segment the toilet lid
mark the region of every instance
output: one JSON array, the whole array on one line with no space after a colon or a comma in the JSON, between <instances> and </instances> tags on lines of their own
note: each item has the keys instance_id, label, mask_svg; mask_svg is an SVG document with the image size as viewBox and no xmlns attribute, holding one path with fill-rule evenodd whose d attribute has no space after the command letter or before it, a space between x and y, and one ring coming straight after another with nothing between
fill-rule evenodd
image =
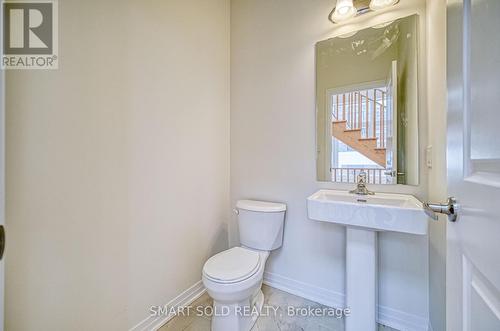
<instances>
[{"instance_id":1,"label":"toilet lid","mask_svg":"<svg viewBox=\"0 0 500 331\"><path fill-rule=\"evenodd\" d=\"M260 266L260 256L257 252L247 249L239 247L235 247L217 254L210 258L205 264L203 270L206 276L216 281L227 282L242 280L242 279L247 278L254 274Z\"/></svg>"}]
</instances>

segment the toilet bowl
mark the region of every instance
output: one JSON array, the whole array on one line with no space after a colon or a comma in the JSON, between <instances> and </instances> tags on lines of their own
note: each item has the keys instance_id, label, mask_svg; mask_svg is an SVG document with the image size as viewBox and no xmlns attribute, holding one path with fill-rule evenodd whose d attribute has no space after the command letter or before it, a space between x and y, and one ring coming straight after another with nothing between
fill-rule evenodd
<instances>
[{"instance_id":1,"label":"toilet bowl","mask_svg":"<svg viewBox=\"0 0 500 331\"><path fill-rule=\"evenodd\" d=\"M264 251L256 251L243 247L235 247L216 255L209 259L205 265L203 272L203 281L208 293L214 302L214 307L213 312L218 316L212 316L212 330L250 330L258 315L257 313L262 307L264 299L261 289L265 264L269 253Z\"/></svg>"},{"instance_id":2,"label":"toilet bowl","mask_svg":"<svg viewBox=\"0 0 500 331\"><path fill-rule=\"evenodd\" d=\"M241 247L234 247L215 255L208 259L203 268L202 277L203 283L214 302L212 318L212 331L249 331L253 326L263 305L264 297L261 287L266 262L271 250L281 247L283 234L284 216L286 208L285 204L248 200L242 200L237 203L237 208Z\"/></svg>"}]
</instances>

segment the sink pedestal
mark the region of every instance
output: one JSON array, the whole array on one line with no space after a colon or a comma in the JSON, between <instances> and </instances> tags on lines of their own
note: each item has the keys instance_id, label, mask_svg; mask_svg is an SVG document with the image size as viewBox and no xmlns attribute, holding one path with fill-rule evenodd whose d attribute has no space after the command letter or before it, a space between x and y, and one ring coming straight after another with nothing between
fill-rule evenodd
<instances>
[{"instance_id":1,"label":"sink pedestal","mask_svg":"<svg viewBox=\"0 0 500 331\"><path fill-rule=\"evenodd\" d=\"M308 217L313 220L329 222L346 226L346 308L350 308L351 312L349 316L345 318L345 331L377 331L377 308L378 304L377 267L377 258L378 252L377 241L378 231L387 231L418 235L427 235L428 219L421 202L411 195L380 193L364 196L356 195L346 191L326 190L320 190L307 198Z\"/></svg>"},{"instance_id":2,"label":"sink pedestal","mask_svg":"<svg viewBox=\"0 0 500 331\"><path fill-rule=\"evenodd\" d=\"M377 330L377 282L377 231L348 227L346 229L346 307L350 308L351 314L345 320L345 331L373 331Z\"/></svg>"}]
</instances>

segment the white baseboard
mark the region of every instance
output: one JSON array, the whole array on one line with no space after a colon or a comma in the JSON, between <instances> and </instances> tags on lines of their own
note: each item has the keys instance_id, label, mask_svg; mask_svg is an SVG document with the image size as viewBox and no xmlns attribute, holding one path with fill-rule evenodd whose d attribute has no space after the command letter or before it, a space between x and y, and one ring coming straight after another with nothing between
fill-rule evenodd
<instances>
[{"instance_id":1,"label":"white baseboard","mask_svg":"<svg viewBox=\"0 0 500 331\"><path fill-rule=\"evenodd\" d=\"M344 307L345 297L343 293L333 291L302 282L283 276L265 271L263 283L272 287L330 307L340 308ZM409 314L402 311L379 305L378 310L378 323L403 331L432 331L429 320L413 314ZM193 302L207 291L200 280L191 287L166 304L167 307L183 307L187 306ZM174 316L172 314L161 316L151 316L145 319L129 330L131 331L155 331L168 322Z\"/></svg>"},{"instance_id":2,"label":"white baseboard","mask_svg":"<svg viewBox=\"0 0 500 331\"><path fill-rule=\"evenodd\" d=\"M265 272L264 277L264 284L321 304L331 307L340 308L344 308L345 296L343 293L333 291L298 281L293 279L269 272ZM425 318L415 315L406 313L398 310L383 306L378 306L378 322L382 324L398 330L407 331L429 331L429 320Z\"/></svg>"},{"instance_id":3,"label":"white baseboard","mask_svg":"<svg viewBox=\"0 0 500 331\"><path fill-rule=\"evenodd\" d=\"M206 292L206 290L201 280L195 284L167 303L163 306L170 307L174 307L176 308L181 307L185 307L189 305L201 296ZM175 316L171 313L166 315L158 316L150 316L146 318L135 326L128 331L155 331L165 324Z\"/></svg>"},{"instance_id":4,"label":"white baseboard","mask_svg":"<svg viewBox=\"0 0 500 331\"><path fill-rule=\"evenodd\" d=\"M344 293L336 292L302 282L283 276L265 271L263 283L272 287L303 298L331 307L344 307Z\"/></svg>"},{"instance_id":5,"label":"white baseboard","mask_svg":"<svg viewBox=\"0 0 500 331\"><path fill-rule=\"evenodd\" d=\"M398 330L407 331L429 331L429 320L420 316L406 313L402 311L379 305L378 308L378 322L382 324Z\"/></svg>"}]
</instances>

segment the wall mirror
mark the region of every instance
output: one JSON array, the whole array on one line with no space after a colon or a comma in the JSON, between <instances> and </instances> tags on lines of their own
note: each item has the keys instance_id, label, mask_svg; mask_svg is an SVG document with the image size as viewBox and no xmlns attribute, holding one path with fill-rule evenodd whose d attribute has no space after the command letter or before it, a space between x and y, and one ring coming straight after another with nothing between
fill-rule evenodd
<instances>
[{"instance_id":1,"label":"wall mirror","mask_svg":"<svg viewBox=\"0 0 500 331\"><path fill-rule=\"evenodd\" d=\"M418 118L418 55L418 15L413 15L344 35L318 42L316 46L316 92L317 122L317 177L319 181L330 181L342 183L355 183L359 173L366 172L369 184L396 184L417 185L419 177Z\"/></svg>"}]
</instances>

